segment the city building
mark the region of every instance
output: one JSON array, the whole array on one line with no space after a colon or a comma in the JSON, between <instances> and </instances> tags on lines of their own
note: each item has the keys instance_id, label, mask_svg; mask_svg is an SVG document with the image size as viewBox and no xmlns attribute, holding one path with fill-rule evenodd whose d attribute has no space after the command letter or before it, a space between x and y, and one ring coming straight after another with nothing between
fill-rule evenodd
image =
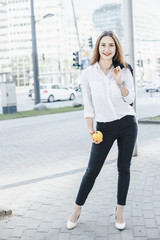
<instances>
[{"instance_id":1,"label":"city building","mask_svg":"<svg viewBox=\"0 0 160 240\"><path fill-rule=\"evenodd\" d=\"M8 19L7 8L7 4L6 0L0 0L0 81L5 81L10 80L10 76L11 68L9 50L9 45L10 47L8 28Z\"/></svg>"},{"instance_id":2,"label":"city building","mask_svg":"<svg viewBox=\"0 0 160 240\"><path fill-rule=\"evenodd\" d=\"M160 56L160 37L158 38L158 34L160 31L160 26L159 22L160 22L150 10L149 8L144 8L144 4L139 1L134 1L134 22L135 44L135 48L136 70L136 80L138 85L143 85L143 82L151 81L160 83L160 62L158 56ZM124 21L123 17L124 13L123 6L123 1L109 1L109 3L104 4L100 7L95 10L93 14L93 21L95 28L102 31L107 30L111 30L117 33L122 43L123 47L125 43L124 38L124 30L123 32L124 25Z\"/></svg>"},{"instance_id":3,"label":"city building","mask_svg":"<svg viewBox=\"0 0 160 240\"><path fill-rule=\"evenodd\" d=\"M99 8L94 11L93 16L93 22L96 30L97 29L101 31L110 30L114 31L118 35L121 40L123 39L123 28L122 24L123 18L122 12L123 14L123 5L120 3L114 2L115 1L103 5Z\"/></svg>"},{"instance_id":4,"label":"city building","mask_svg":"<svg viewBox=\"0 0 160 240\"><path fill-rule=\"evenodd\" d=\"M91 33L95 32L92 36L93 38L96 33L91 20L85 16L85 19L77 18L78 35L76 29L72 6L70 0L57 0L53 1L47 0L45 2L41 0L34 0L35 16L35 22L37 38L38 61L39 67L39 77L40 83L49 82L53 82L68 85L74 85L79 82L80 74L80 70L75 69L73 66L73 52L80 51L81 58L86 58L87 52L89 57L90 53L88 47L88 39ZM32 50L31 37L31 21L30 0L0 0L1 8L0 13L0 68L1 76L0 81L15 81L17 86L22 86L33 85L32 55L31 54ZM48 14L53 16L49 18L43 18ZM80 40L80 47L78 43L78 36Z\"/></svg>"},{"instance_id":5,"label":"city building","mask_svg":"<svg viewBox=\"0 0 160 240\"><path fill-rule=\"evenodd\" d=\"M123 1L119 0L112 1L108 0L105 5L103 0L97 5L93 4L95 8L92 14L84 14L86 15L77 14L78 9L75 9L76 20L73 13L72 0L56 0L52 1L48 0L34 0L35 14L35 22L37 37L38 63L39 67L39 79L41 83L51 82L74 86L80 82L81 70L73 67L73 53L79 52L80 59L86 67L92 55L93 49L89 47L88 39L92 37L93 46L100 33L105 30L111 30L115 31L124 45L123 16ZM5 81L15 81L17 86L32 86L34 82L33 77L31 28L31 19L30 0L0 0L0 82ZM136 66L136 79L140 84L144 81L159 81L160 77L160 42L160 38L157 34L160 29L160 25L158 19L153 15L148 13L144 6L140 7L140 1L135 1L135 18L136 62L141 59L144 65ZM79 1L73 1L73 3L78 3L77 7L83 7ZM51 17L44 17L49 14Z\"/></svg>"}]
</instances>

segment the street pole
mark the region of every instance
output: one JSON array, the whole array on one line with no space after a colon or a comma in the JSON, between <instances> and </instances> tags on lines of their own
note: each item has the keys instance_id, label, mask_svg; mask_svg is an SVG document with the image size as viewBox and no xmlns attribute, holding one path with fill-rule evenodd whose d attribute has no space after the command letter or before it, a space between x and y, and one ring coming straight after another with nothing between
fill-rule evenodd
<instances>
[{"instance_id":1,"label":"street pole","mask_svg":"<svg viewBox=\"0 0 160 240\"><path fill-rule=\"evenodd\" d=\"M75 27L77 36L78 43L79 49L79 55L80 65L82 62L82 56L81 47L79 35L78 29L76 16L74 6L73 0L71 0L73 14ZM81 69L80 67L80 71L81 73Z\"/></svg>"},{"instance_id":2,"label":"street pole","mask_svg":"<svg viewBox=\"0 0 160 240\"><path fill-rule=\"evenodd\" d=\"M135 69L135 53L134 36L134 27L133 4L133 0L123 0L124 18L124 37L125 43L124 41L125 48L125 52L128 57L127 61L133 68L133 76L135 91L135 100L133 104L134 109L137 114L137 101L136 86ZM133 156L137 156L138 154L137 142L136 142L134 150Z\"/></svg>"},{"instance_id":3,"label":"street pole","mask_svg":"<svg viewBox=\"0 0 160 240\"><path fill-rule=\"evenodd\" d=\"M40 103L40 96L39 79L39 73L38 64L37 47L36 30L36 26L34 25L36 25L34 13L34 5L33 0L30 0L31 12L31 25L32 41L32 55L33 67L34 81L34 85L35 101L35 105L39 103Z\"/></svg>"}]
</instances>

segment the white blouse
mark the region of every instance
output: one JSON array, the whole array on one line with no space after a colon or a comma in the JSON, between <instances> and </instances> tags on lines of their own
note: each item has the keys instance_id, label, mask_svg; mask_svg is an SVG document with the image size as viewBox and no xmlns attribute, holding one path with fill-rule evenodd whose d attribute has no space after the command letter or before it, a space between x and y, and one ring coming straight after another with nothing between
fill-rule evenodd
<instances>
[{"instance_id":1,"label":"white blouse","mask_svg":"<svg viewBox=\"0 0 160 240\"><path fill-rule=\"evenodd\" d=\"M97 61L95 64L90 66L83 71L81 80L82 84L82 88L84 108L84 117L90 117L94 118L98 122L108 122L116 120L121 118L127 115L135 115L135 112L133 108L130 104L133 103L135 96L133 78L131 73L128 68L122 68L122 81L125 81L126 86L130 93L125 97L123 97L119 88L117 84L112 75L113 67L110 70L106 76L100 68L100 66Z\"/></svg>"}]
</instances>

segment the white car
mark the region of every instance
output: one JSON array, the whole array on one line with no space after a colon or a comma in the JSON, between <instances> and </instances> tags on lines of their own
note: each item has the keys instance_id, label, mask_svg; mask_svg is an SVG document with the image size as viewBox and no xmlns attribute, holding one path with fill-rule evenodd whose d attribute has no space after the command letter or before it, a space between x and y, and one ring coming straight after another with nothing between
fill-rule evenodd
<instances>
[{"instance_id":1,"label":"white car","mask_svg":"<svg viewBox=\"0 0 160 240\"><path fill-rule=\"evenodd\" d=\"M159 92L160 90L160 86L154 83L150 82L144 87L146 92Z\"/></svg>"},{"instance_id":2,"label":"white car","mask_svg":"<svg viewBox=\"0 0 160 240\"><path fill-rule=\"evenodd\" d=\"M44 101L52 102L56 100L74 100L76 96L76 91L74 89L68 88L64 86L53 84L41 84L40 87L40 96L41 100L46 100ZM33 92L32 95L32 99L36 98L35 97Z\"/></svg>"}]
</instances>

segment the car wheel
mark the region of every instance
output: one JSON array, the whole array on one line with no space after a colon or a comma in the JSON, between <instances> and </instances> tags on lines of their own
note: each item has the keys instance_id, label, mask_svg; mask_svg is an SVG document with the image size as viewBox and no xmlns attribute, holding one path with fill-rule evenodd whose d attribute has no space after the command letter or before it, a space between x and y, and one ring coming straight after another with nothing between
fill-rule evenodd
<instances>
[{"instance_id":1,"label":"car wheel","mask_svg":"<svg viewBox=\"0 0 160 240\"><path fill-rule=\"evenodd\" d=\"M48 99L48 102L53 102L54 100L54 96L52 95L50 95Z\"/></svg>"},{"instance_id":2,"label":"car wheel","mask_svg":"<svg viewBox=\"0 0 160 240\"><path fill-rule=\"evenodd\" d=\"M72 93L70 96L69 100L74 100L75 99L75 95Z\"/></svg>"}]
</instances>

